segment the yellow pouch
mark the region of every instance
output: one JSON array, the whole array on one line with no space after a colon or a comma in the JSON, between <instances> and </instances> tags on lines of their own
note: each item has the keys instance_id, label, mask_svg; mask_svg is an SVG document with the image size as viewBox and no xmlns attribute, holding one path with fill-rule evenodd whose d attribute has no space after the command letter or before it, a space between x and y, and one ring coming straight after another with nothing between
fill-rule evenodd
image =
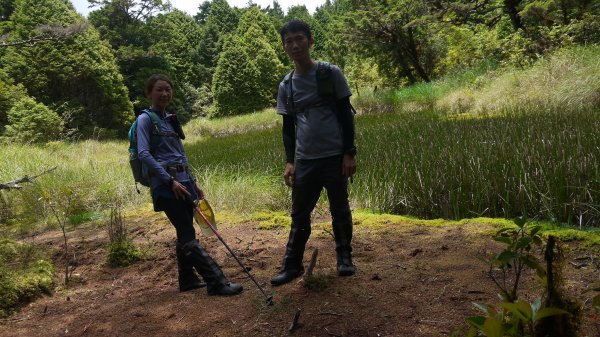
<instances>
[{"instance_id":1,"label":"yellow pouch","mask_svg":"<svg viewBox=\"0 0 600 337\"><path fill-rule=\"evenodd\" d=\"M214 213L210 205L206 199L195 200L196 209L194 211L194 218L198 224L200 228L203 235L208 236L214 235L213 231L205 220L204 218L209 221L212 226L216 231L216 223ZM204 216L203 218L199 213L198 215L198 211L202 213Z\"/></svg>"}]
</instances>

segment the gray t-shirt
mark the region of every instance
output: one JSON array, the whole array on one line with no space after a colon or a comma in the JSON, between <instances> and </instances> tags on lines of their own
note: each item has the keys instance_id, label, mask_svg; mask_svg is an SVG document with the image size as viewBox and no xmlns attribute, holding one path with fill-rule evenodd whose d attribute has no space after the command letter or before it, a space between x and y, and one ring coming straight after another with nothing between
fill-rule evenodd
<instances>
[{"instance_id":1,"label":"gray t-shirt","mask_svg":"<svg viewBox=\"0 0 600 337\"><path fill-rule=\"evenodd\" d=\"M314 67L307 73L301 75L294 72L292 82L294 107L296 111L296 159L317 159L343 154L342 130L335 112L332 108L328 99L318 96L316 75L317 62ZM335 96L337 100L350 96L351 91L339 67L331 65ZM288 110L286 105L287 97L286 82L282 81L279 86L277 104L277 114L294 116L294 112Z\"/></svg>"}]
</instances>

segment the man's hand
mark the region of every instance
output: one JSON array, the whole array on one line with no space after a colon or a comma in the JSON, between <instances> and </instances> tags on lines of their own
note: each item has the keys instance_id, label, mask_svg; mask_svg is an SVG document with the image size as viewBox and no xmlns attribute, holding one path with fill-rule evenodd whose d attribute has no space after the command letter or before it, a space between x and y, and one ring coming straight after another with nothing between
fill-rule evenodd
<instances>
[{"instance_id":1,"label":"man's hand","mask_svg":"<svg viewBox=\"0 0 600 337\"><path fill-rule=\"evenodd\" d=\"M174 195L177 200L185 200L191 196L190 192L189 192L185 186L178 182L174 180L172 184L171 189Z\"/></svg>"},{"instance_id":2,"label":"man's hand","mask_svg":"<svg viewBox=\"0 0 600 337\"><path fill-rule=\"evenodd\" d=\"M293 187L294 183L294 177L295 167L293 163L286 163L286 165L284 171L284 180L285 184L289 187Z\"/></svg>"},{"instance_id":3,"label":"man's hand","mask_svg":"<svg viewBox=\"0 0 600 337\"><path fill-rule=\"evenodd\" d=\"M342 173L345 177L350 178L352 178L356 171L356 162L354 157L350 155L346 154L343 156L342 169Z\"/></svg>"}]
</instances>

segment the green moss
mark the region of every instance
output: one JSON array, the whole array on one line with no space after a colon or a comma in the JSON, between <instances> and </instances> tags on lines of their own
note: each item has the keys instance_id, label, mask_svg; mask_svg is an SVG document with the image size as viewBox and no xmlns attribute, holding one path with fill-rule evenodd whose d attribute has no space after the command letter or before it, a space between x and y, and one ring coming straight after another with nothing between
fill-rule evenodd
<instances>
[{"instance_id":1,"label":"green moss","mask_svg":"<svg viewBox=\"0 0 600 337\"><path fill-rule=\"evenodd\" d=\"M512 224L512 221L504 219L494 218L481 218L465 219L458 221L453 220L437 219L426 220L412 217L388 214L375 213L368 211L360 210L353 213L354 224L361 227L373 228L374 229L393 226L400 226L410 227L415 225L420 226L439 227L465 225L473 224L499 226L508 225Z\"/></svg>"},{"instance_id":2,"label":"green moss","mask_svg":"<svg viewBox=\"0 0 600 337\"><path fill-rule=\"evenodd\" d=\"M285 216L286 214L285 212L275 211L257 211L259 212L254 212L249 215L248 217L248 221L265 221L270 220L277 216Z\"/></svg>"},{"instance_id":3,"label":"green moss","mask_svg":"<svg viewBox=\"0 0 600 337\"><path fill-rule=\"evenodd\" d=\"M47 293L51 291L53 287L54 266L46 260L35 260L26 267L21 269L10 269L5 267L0 270L0 316L5 316L13 312L18 305L29 301L38 297L43 293Z\"/></svg>"},{"instance_id":4,"label":"green moss","mask_svg":"<svg viewBox=\"0 0 600 337\"><path fill-rule=\"evenodd\" d=\"M403 216L387 214L379 214L367 211L360 210L353 213L354 224L356 228L381 229L398 229L409 230L417 226L441 227L446 226L466 226L471 233L486 234L492 234L499 228L516 226L511 219L495 218L487 218L483 217L477 218L463 219L458 221L441 219L425 220ZM600 229L596 228L582 230L571 227L562 226L549 222L536 222L529 223L542 226L541 234L545 236L553 235L564 241L576 240L580 240L584 246L596 246L600 245Z\"/></svg>"},{"instance_id":5,"label":"green moss","mask_svg":"<svg viewBox=\"0 0 600 337\"><path fill-rule=\"evenodd\" d=\"M287 212L279 211L258 211L258 212L251 213L245 221L258 222L257 228L266 230L275 228L279 228L290 227L291 223L291 220Z\"/></svg>"},{"instance_id":6,"label":"green moss","mask_svg":"<svg viewBox=\"0 0 600 337\"><path fill-rule=\"evenodd\" d=\"M600 246L600 230L596 229L590 230L580 230L572 228L554 228L550 229L542 229L542 235L546 237L552 235L563 241L582 241L582 246L586 247L596 246Z\"/></svg>"},{"instance_id":7,"label":"green moss","mask_svg":"<svg viewBox=\"0 0 600 337\"><path fill-rule=\"evenodd\" d=\"M215 215L215 219L217 223L217 225L220 224L235 224L245 222L245 217L237 212L228 210L215 210L216 214Z\"/></svg>"},{"instance_id":8,"label":"green moss","mask_svg":"<svg viewBox=\"0 0 600 337\"><path fill-rule=\"evenodd\" d=\"M259 222L258 229L268 229L290 227L291 225L291 221L290 217L286 215L287 216L274 216L273 218Z\"/></svg>"},{"instance_id":9,"label":"green moss","mask_svg":"<svg viewBox=\"0 0 600 337\"><path fill-rule=\"evenodd\" d=\"M333 281L333 277L329 275L321 274L314 274L309 276L304 277L304 281L305 287L313 291L320 292L328 288Z\"/></svg>"}]
</instances>

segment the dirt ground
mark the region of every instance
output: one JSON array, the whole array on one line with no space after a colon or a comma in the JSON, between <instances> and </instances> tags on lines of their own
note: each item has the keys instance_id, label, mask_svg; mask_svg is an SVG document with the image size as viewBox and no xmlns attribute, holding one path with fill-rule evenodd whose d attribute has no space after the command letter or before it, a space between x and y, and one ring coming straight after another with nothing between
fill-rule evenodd
<instances>
[{"instance_id":1,"label":"dirt ground","mask_svg":"<svg viewBox=\"0 0 600 337\"><path fill-rule=\"evenodd\" d=\"M0 336L220 336L447 336L459 327L465 327L465 318L478 313L471 302L499 303L493 283L486 275L486 265L477 258L499 250L500 246L491 240L492 225L475 223L443 226L420 226L412 224L392 223L379 229L355 224L354 258L358 271L354 277L336 277L334 244L328 225L315 225L304 257L306 262L315 248L320 250L314 273L328 286L320 291L308 289L300 280L272 289L268 281L278 270L288 233L288 229L257 230L257 223L220 224L220 233L268 293L274 292L274 306L266 306L263 295L215 237L198 236L200 240L231 280L244 284L244 293L234 297L216 297L207 295L205 288L184 293L178 293L173 228L162 214L148 214L141 217L125 219L135 243L150 252L151 258L125 268L111 268L105 265L107 237L105 229L90 226L68 233L77 264L72 284L34 301L0 323ZM590 307L589 294L581 293L590 283L600 281L599 262L600 252L598 248L584 249L576 242L569 242L565 248L565 287L568 294L582 302L585 309L585 317L579 336L600 337L600 324ZM36 237L36 242L46 244L53 251L59 271L65 265L60 253L62 238L60 232L49 232ZM288 331L297 312L299 316L293 331ZM522 297L531 299L532 295L523 290ZM523 289L536 289L533 281Z\"/></svg>"}]
</instances>

